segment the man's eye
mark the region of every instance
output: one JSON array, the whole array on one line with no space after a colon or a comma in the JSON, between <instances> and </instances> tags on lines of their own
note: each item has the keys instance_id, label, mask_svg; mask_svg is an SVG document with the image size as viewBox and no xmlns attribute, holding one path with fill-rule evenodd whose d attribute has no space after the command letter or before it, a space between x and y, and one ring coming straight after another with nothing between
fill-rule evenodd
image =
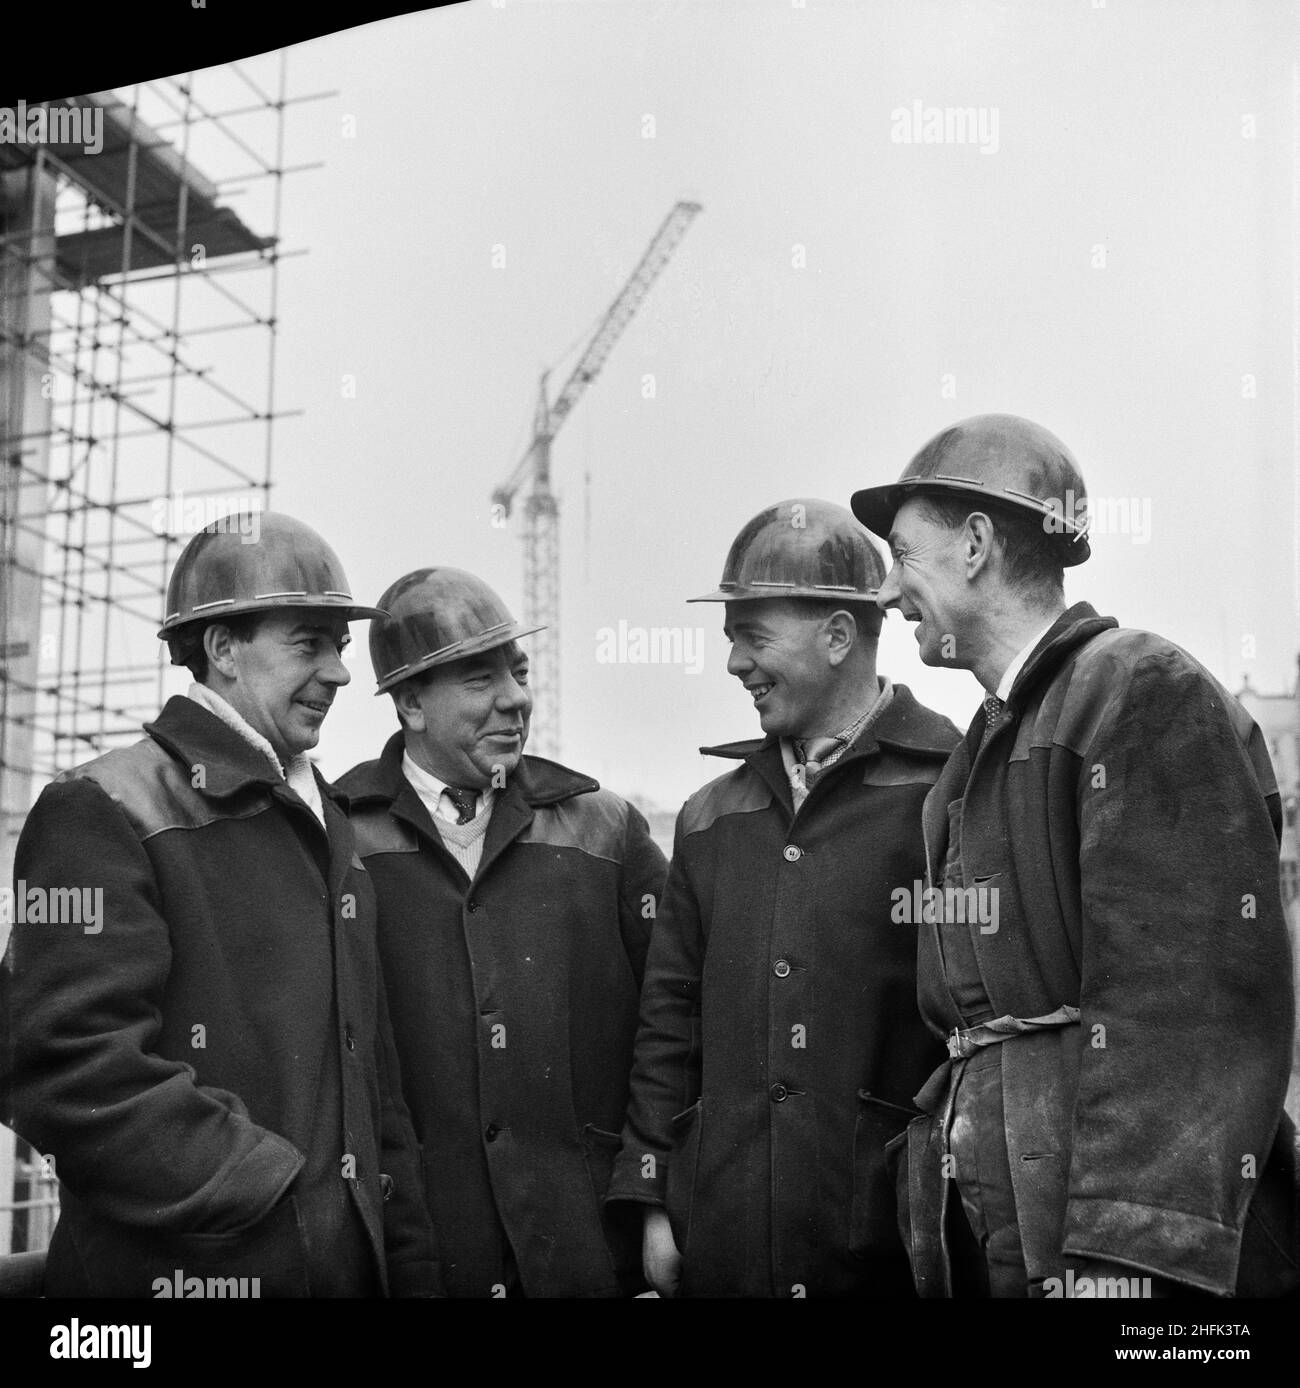
<instances>
[{"instance_id":1,"label":"man's eye","mask_svg":"<svg viewBox=\"0 0 1300 1388\"><path fill-rule=\"evenodd\" d=\"M515 682L521 685L527 685L529 677L529 671L525 669L514 673Z\"/></svg>"}]
</instances>

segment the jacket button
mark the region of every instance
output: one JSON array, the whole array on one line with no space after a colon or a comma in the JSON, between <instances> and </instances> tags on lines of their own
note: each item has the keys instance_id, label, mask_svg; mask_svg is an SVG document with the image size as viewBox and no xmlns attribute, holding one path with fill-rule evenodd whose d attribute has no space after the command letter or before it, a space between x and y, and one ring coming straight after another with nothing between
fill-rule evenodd
<instances>
[{"instance_id":1,"label":"jacket button","mask_svg":"<svg viewBox=\"0 0 1300 1388\"><path fill-rule=\"evenodd\" d=\"M782 1084L778 1083L771 1086L769 1092L772 1102L779 1103L785 1101L788 1096L788 1089Z\"/></svg>"},{"instance_id":2,"label":"jacket button","mask_svg":"<svg viewBox=\"0 0 1300 1388\"><path fill-rule=\"evenodd\" d=\"M796 862L802 857L802 851L797 845L789 844L784 847L783 854L784 858L790 862Z\"/></svg>"},{"instance_id":3,"label":"jacket button","mask_svg":"<svg viewBox=\"0 0 1300 1388\"><path fill-rule=\"evenodd\" d=\"M498 1135L500 1130L496 1124L489 1124L485 1130L485 1140L490 1143L495 1141Z\"/></svg>"},{"instance_id":4,"label":"jacket button","mask_svg":"<svg viewBox=\"0 0 1300 1388\"><path fill-rule=\"evenodd\" d=\"M479 904L475 901L472 900L466 903L466 908L469 913L475 913L479 908Z\"/></svg>"},{"instance_id":5,"label":"jacket button","mask_svg":"<svg viewBox=\"0 0 1300 1388\"><path fill-rule=\"evenodd\" d=\"M791 965L784 959L778 959L773 966L773 973L779 978L785 978L791 973Z\"/></svg>"}]
</instances>

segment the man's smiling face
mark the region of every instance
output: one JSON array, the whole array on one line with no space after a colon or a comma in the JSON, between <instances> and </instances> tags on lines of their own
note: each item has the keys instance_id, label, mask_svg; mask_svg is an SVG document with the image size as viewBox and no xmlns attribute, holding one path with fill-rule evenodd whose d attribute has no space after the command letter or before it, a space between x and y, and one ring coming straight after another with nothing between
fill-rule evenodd
<instances>
[{"instance_id":1,"label":"man's smiling face","mask_svg":"<svg viewBox=\"0 0 1300 1388\"><path fill-rule=\"evenodd\" d=\"M520 762L528 733L533 698L528 686L529 657L514 640L507 645L434 668L424 680L408 680L409 689L403 689L399 706L410 710L415 726L408 719L408 741L416 744L413 754L418 763L448 784L478 788L487 787L499 773L509 776Z\"/></svg>"},{"instance_id":2,"label":"man's smiling face","mask_svg":"<svg viewBox=\"0 0 1300 1388\"><path fill-rule=\"evenodd\" d=\"M933 518L921 498L912 497L898 510L888 539L894 562L876 599L882 609L897 608L907 620L917 622L915 633L922 661L929 665L964 667L958 636L962 625L963 606L968 590L963 567L963 529L951 529Z\"/></svg>"},{"instance_id":3,"label":"man's smiling face","mask_svg":"<svg viewBox=\"0 0 1300 1388\"><path fill-rule=\"evenodd\" d=\"M269 741L283 762L315 746L338 688L350 682L350 674L340 656L349 639L346 618L315 610L290 608L262 615L252 639L232 641L228 650L234 667L233 683L223 694L241 716Z\"/></svg>"},{"instance_id":4,"label":"man's smiling face","mask_svg":"<svg viewBox=\"0 0 1300 1388\"><path fill-rule=\"evenodd\" d=\"M752 697L764 734L801 739L827 731L821 725L836 683L825 637L826 619L809 613L797 600L777 598L726 602L724 632L732 646L726 669L739 679Z\"/></svg>"}]
</instances>

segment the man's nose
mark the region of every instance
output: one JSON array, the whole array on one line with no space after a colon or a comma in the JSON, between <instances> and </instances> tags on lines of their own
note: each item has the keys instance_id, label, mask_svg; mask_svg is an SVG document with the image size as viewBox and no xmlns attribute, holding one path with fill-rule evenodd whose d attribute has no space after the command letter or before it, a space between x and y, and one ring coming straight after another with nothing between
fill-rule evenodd
<instances>
[{"instance_id":1,"label":"man's nose","mask_svg":"<svg viewBox=\"0 0 1300 1388\"><path fill-rule=\"evenodd\" d=\"M508 677L500 689L496 700L498 711L507 712L530 706L531 701L531 695L529 690L512 677Z\"/></svg>"},{"instance_id":2,"label":"man's nose","mask_svg":"<svg viewBox=\"0 0 1300 1388\"><path fill-rule=\"evenodd\" d=\"M320 677L324 683L336 686L345 686L351 682L351 674L339 651L331 649L319 672Z\"/></svg>"},{"instance_id":3,"label":"man's nose","mask_svg":"<svg viewBox=\"0 0 1300 1388\"><path fill-rule=\"evenodd\" d=\"M746 651L740 645L733 645L729 653L726 667L729 674L740 678L748 669L752 668L752 661Z\"/></svg>"},{"instance_id":4,"label":"man's nose","mask_svg":"<svg viewBox=\"0 0 1300 1388\"><path fill-rule=\"evenodd\" d=\"M875 600L877 605L882 611L886 611L891 607L897 605L901 596L901 591L897 576L898 565L894 564L890 569L878 592Z\"/></svg>"}]
</instances>

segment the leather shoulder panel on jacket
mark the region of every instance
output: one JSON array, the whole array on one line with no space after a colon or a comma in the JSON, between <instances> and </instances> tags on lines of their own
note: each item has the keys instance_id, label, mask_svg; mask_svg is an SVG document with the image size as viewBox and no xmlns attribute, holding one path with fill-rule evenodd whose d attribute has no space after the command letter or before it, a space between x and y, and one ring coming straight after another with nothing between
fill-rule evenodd
<instances>
[{"instance_id":1,"label":"leather shoulder panel on jacket","mask_svg":"<svg viewBox=\"0 0 1300 1388\"><path fill-rule=\"evenodd\" d=\"M349 818L353 828L357 853L363 858L380 853L414 853L419 851L420 844L414 829L408 824L389 813L386 806L364 806L352 808Z\"/></svg>"},{"instance_id":2,"label":"leather shoulder panel on jacket","mask_svg":"<svg viewBox=\"0 0 1300 1388\"><path fill-rule=\"evenodd\" d=\"M708 783L687 800L681 813L680 831L683 837L707 830L720 818L726 815L758 812L766 809L774 802L773 792L760 776L747 767L740 767Z\"/></svg>"},{"instance_id":3,"label":"leather shoulder panel on jacket","mask_svg":"<svg viewBox=\"0 0 1300 1388\"><path fill-rule=\"evenodd\" d=\"M598 790L552 803L535 806L533 818L518 840L521 844L538 844L550 847L573 849L617 864L622 862L630 806L621 797L605 789Z\"/></svg>"},{"instance_id":4,"label":"leather shoulder panel on jacket","mask_svg":"<svg viewBox=\"0 0 1300 1388\"><path fill-rule=\"evenodd\" d=\"M1134 629L1117 628L1103 631L1084 644L1066 669L1050 681L1031 727L1022 727L1016 743L1017 752L1027 755L1029 746L1059 745L1080 756L1091 745L1101 721L1124 699L1140 664L1150 670L1161 667L1171 681L1187 679L1203 683L1220 698L1243 745L1249 742L1255 724L1246 711L1202 664L1180 647L1155 633Z\"/></svg>"},{"instance_id":5,"label":"leather shoulder panel on jacket","mask_svg":"<svg viewBox=\"0 0 1300 1388\"><path fill-rule=\"evenodd\" d=\"M120 806L143 840L171 829L197 829L222 819L247 818L270 809L270 797L263 791L221 802L208 801L191 783L192 772L149 737L128 747L115 749L90 762L61 774L59 782L82 779L93 781Z\"/></svg>"}]
</instances>

